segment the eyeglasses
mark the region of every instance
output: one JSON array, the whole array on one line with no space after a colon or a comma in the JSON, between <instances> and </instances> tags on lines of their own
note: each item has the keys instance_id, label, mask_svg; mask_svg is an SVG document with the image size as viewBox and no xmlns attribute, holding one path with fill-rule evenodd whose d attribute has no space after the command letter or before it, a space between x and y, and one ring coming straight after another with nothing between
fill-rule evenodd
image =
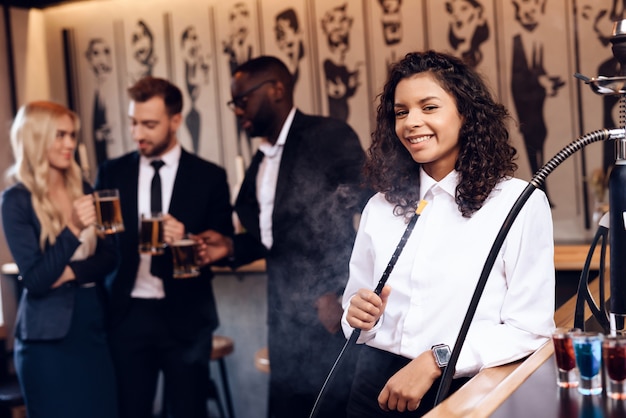
<instances>
[{"instance_id":1,"label":"eyeglasses","mask_svg":"<svg viewBox=\"0 0 626 418\"><path fill-rule=\"evenodd\" d=\"M249 96L255 91L267 83L276 83L278 80L270 79L271 80L266 80L259 83L249 89L238 95L234 97L229 102L228 100L227 105L233 112L238 108L244 110L246 106L248 100L248 96Z\"/></svg>"}]
</instances>

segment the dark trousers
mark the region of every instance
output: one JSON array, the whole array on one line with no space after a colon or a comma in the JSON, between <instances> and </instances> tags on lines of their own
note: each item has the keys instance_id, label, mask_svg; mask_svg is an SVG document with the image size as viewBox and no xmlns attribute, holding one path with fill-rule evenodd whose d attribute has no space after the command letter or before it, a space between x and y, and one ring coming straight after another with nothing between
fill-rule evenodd
<instances>
[{"instance_id":1,"label":"dark trousers","mask_svg":"<svg viewBox=\"0 0 626 418\"><path fill-rule=\"evenodd\" d=\"M191 354L192 350L189 344L174 338L167 326L165 307L163 301L134 299L129 313L121 323L111 330L111 346L118 385L120 414L120 418L152 418L159 372L164 372L164 396L169 418L204 418L208 416L207 405L209 378L209 361L200 361Z\"/></svg>"},{"instance_id":2,"label":"dark trousers","mask_svg":"<svg viewBox=\"0 0 626 418\"><path fill-rule=\"evenodd\" d=\"M411 361L410 359L365 345L360 351L348 406L348 418L380 418L399 417L421 417L433 408L440 380L436 380L429 391L424 396L417 410L412 412L385 411L380 409L377 399L384 386L390 377ZM453 379L450 390L450 394L462 386L469 378Z\"/></svg>"}]
</instances>

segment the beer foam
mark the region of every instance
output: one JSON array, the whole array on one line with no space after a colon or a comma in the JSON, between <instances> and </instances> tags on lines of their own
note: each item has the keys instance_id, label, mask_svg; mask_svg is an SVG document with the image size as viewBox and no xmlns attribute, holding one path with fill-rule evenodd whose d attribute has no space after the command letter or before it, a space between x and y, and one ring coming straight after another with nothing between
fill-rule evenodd
<instances>
[{"instance_id":1,"label":"beer foam","mask_svg":"<svg viewBox=\"0 0 626 418\"><path fill-rule=\"evenodd\" d=\"M181 239L174 242L173 242L172 246L192 246L196 244L196 243L194 240L190 239Z\"/></svg>"}]
</instances>

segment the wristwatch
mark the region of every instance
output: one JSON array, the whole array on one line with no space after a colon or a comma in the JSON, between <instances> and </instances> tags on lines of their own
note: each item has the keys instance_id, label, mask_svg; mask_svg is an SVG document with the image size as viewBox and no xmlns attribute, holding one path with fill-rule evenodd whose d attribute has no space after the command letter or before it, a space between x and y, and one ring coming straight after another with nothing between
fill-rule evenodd
<instances>
[{"instance_id":1,"label":"wristwatch","mask_svg":"<svg viewBox=\"0 0 626 418\"><path fill-rule=\"evenodd\" d=\"M445 344L438 344L431 347L431 350L438 365L441 369L445 368L448 364L451 355L451 351L449 346Z\"/></svg>"}]
</instances>

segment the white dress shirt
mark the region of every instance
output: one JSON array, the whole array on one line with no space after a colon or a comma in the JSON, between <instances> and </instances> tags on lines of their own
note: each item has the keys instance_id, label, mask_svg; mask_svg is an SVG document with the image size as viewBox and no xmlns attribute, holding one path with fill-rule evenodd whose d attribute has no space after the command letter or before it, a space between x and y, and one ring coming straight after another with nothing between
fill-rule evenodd
<instances>
[{"instance_id":1,"label":"white dress shirt","mask_svg":"<svg viewBox=\"0 0 626 418\"><path fill-rule=\"evenodd\" d=\"M273 246L272 219L277 181L283 149L295 114L296 109L292 108L285 121L274 146L265 140L259 146L259 150L264 153L264 157L260 164L256 179L257 195L260 210L259 221L261 240L268 250Z\"/></svg>"},{"instance_id":2,"label":"white dress shirt","mask_svg":"<svg viewBox=\"0 0 626 418\"><path fill-rule=\"evenodd\" d=\"M145 214L149 215L151 211L150 202L151 183L155 170L150 164L153 160L161 160L165 163L159 171L162 189L162 207L166 214L169 208L175 180L181 154L181 147L179 143L175 147L159 157L155 158L140 157L138 185L138 225L141 226L141 214ZM163 283L161 279L150 274L151 254L140 254L140 262L136 280L131 295L132 297L148 299L157 299L165 297Z\"/></svg>"},{"instance_id":3,"label":"white dress shirt","mask_svg":"<svg viewBox=\"0 0 626 418\"><path fill-rule=\"evenodd\" d=\"M387 282L391 291L383 316L372 330L361 332L359 342L413 359L436 344L444 343L453 348L479 277L496 236L512 206L528 183L518 179L507 179L498 184L481 209L470 218L462 217L454 198L459 173L454 171L437 183L421 169L421 197L428 202L415 227ZM554 327L555 280L552 218L547 198L541 190L535 190L515 220L497 256L457 363L455 377L475 375L481 368L504 364L525 357L544 344ZM361 288L373 290L379 281L406 227L404 217L393 216L393 206L378 192L368 203L363 212L350 263L350 274L343 298L343 307L347 310L351 297ZM347 337L352 332L344 314L342 325Z\"/></svg>"}]
</instances>

